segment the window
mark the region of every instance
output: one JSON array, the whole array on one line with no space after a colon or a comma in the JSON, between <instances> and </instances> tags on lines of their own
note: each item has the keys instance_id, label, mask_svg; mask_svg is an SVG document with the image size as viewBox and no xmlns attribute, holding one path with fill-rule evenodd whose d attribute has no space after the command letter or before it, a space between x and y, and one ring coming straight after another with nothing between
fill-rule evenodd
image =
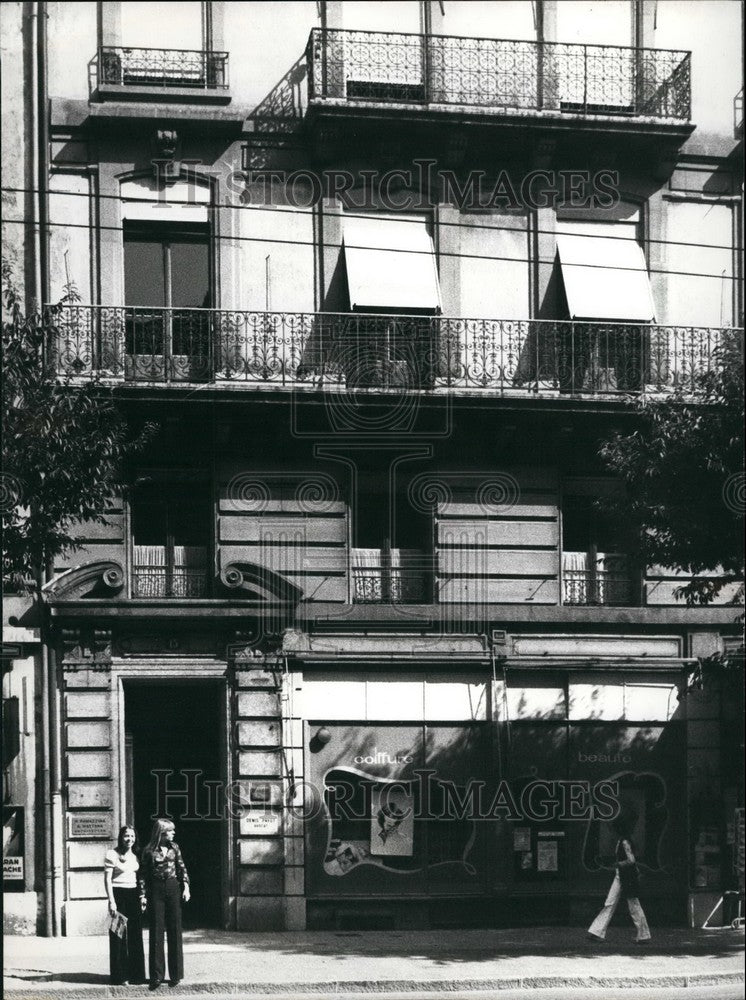
<instances>
[{"instance_id":1,"label":"window","mask_svg":"<svg viewBox=\"0 0 746 1000\"><path fill-rule=\"evenodd\" d=\"M556 46L552 49L556 60L558 92L561 110L573 113L632 114L635 108L636 51L631 47L634 43L634 12L631 0L606 0L602 3L583 0L563 0L557 6Z\"/></svg>"},{"instance_id":2,"label":"window","mask_svg":"<svg viewBox=\"0 0 746 1000\"><path fill-rule=\"evenodd\" d=\"M126 316L126 352L132 376L150 378L158 374L171 378L207 378L209 373L210 315L201 310L211 305L209 237L207 227L177 227L124 221L124 264Z\"/></svg>"},{"instance_id":3,"label":"window","mask_svg":"<svg viewBox=\"0 0 746 1000\"><path fill-rule=\"evenodd\" d=\"M415 510L410 503L405 484L389 489L389 469L383 467L378 470L369 469L361 473L357 488L358 492L353 521L353 547L351 551L351 572L354 603L420 603L426 601L431 577L432 517Z\"/></svg>"},{"instance_id":4,"label":"window","mask_svg":"<svg viewBox=\"0 0 746 1000\"><path fill-rule=\"evenodd\" d=\"M165 3L125 2L119 5L121 12L119 45L102 47L100 55L99 80L102 84L138 87L220 88L227 86L226 53L211 53L211 28L210 5L199 2Z\"/></svg>"},{"instance_id":5,"label":"window","mask_svg":"<svg viewBox=\"0 0 746 1000\"><path fill-rule=\"evenodd\" d=\"M362 315L350 321L341 347L348 385L355 387L386 387L411 388L432 386L435 374L435 316L441 309L440 289L433 241L428 230L428 219L424 216L370 214L344 218L344 259L350 310Z\"/></svg>"},{"instance_id":6,"label":"window","mask_svg":"<svg viewBox=\"0 0 746 1000\"><path fill-rule=\"evenodd\" d=\"M345 33L334 33L327 39L331 44L327 56L333 67L332 74L343 73L346 97L356 99L420 102L425 101L425 89L423 77L423 45L420 33L420 4L409 0L397 0L397 2L373 3L345 2L342 6L342 25Z\"/></svg>"},{"instance_id":7,"label":"window","mask_svg":"<svg viewBox=\"0 0 746 1000\"><path fill-rule=\"evenodd\" d=\"M631 582L627 557L624 553L618 529L613 519L599 505L596 497L588 495L571 495L565 494L562 507L562 561L563 603L567 605L628 605L631 598Z\"/></svg>"},{"instance_id":8,"label":"window","mask_svg":"<svg viewBox=\"0 0 746 1000\"><path fill-rule=\"evenodd\" d=\"M190 481L178 484L152 483L138 487L131 505L132 562L132 596L136 598L194 598L207 596L208 590L208 566L210 507L209 489L202 484Z\"/></svg>"},{"instance_id":9,"label":"window","mask_svg":"<svg viewBox=\"0 0 746 1000\"><path fill-rule=\"evenodd\" d=\"M563 385L574 391L641 391L647 382L649 347L649 324L656 316L644 253L637 240L637 220L607 223L557 219L557 259L566 301L566 311L573 323L569 333L570 339L560 365Z\"/></svg>"}]
</instances>

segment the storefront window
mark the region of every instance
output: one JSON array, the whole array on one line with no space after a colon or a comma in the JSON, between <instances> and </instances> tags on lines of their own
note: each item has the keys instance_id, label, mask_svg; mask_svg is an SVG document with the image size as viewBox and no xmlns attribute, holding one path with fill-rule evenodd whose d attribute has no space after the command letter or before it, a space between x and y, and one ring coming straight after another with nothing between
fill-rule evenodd
<instances>
[{"instance_id":1,"label":"storefront window","mask_svg":"<svg viewBox=\"0 0 746 1000\"><path fill-rule=\"evenodd\" d=\"M612 822L620 812L632 825L632 837L648 889L670 900L686 885L686 785L684 725L678 714L676 676L628 674L612 669L584 674L561 670L513 672L496 680L488 714L488 684L472 677L460 682L442 677L443 695L449 684L462 684L451 705L461 705L462 720L430 722L430 712L445 705L444 697L420 697L432 679L400 674L390 680L388 709L425 713L425 721L384 722L364 717L356 722L315 721L309 725L309 777L322 791L318 813L308 822L307 878L310 896L367 895L476 895L567 896L567 892L598 893L606 888L613 869L617 835ZM386 682L382 675L361 682L372 691L358 690L360 711L376 710ZM311 682L312 702L323 711L323 683ZM323 725L330 738L321 746L312 744L312 731Z\"/></svg>"}]
</instances>

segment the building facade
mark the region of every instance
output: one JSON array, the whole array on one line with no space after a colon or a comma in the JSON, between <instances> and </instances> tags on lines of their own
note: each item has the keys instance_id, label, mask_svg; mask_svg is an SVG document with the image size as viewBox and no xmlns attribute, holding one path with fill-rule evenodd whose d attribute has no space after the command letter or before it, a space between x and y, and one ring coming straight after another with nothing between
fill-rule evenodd
<instances>
[{"instance_id":1,"label":"building facade","mask_svg":"<svg viewBox=\"0 0 746 1000\"><path fill-rule=\"evenodd\" d=\"M80 525L81 548L53 566L41 611L10 594L4 635L5 827L15 837L6 872L6 928L21 933L99 933L106 916L102 858L121 823L134 823L143 842L155 815L172 814L194 886L187 916L196 926L259 929L479 926L588 921L613 870L611 816L620 807L635 828L651 921L701 924L736 876L738 771L727 749L737 710L712 690L682 696L696 661L739 644L735 581L710 608L687 608L676 593L686 580L666 567L639 565L604 501L618 489L599 462L599 443L637 422L632 400L692 387L741 325L742 126L732 116L742 83L740 2L530 0L362 3L314 3L20 3L4 5L4 239L27 302L63 302L51 343L61 379L110 386L134 427L153 419L159 430L101 525Z\"/></svg>"}]
</instances>

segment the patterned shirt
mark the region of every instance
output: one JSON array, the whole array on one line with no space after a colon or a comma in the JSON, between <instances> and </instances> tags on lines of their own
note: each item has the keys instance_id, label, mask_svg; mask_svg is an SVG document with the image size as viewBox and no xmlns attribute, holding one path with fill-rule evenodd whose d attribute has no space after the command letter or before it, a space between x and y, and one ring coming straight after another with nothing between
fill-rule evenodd
<instances>
[{"instance_id":1,"label":"patterned shirt","mask_svg":"<svg viewBox=\"0 0 746 1000\"><path fill-rule=\"evenodd\" d=\"M141 872L143 887L144 888L154 881L165 881L171 879L177 879L182 886L189 884L189 878L178 843L173 842L160 848L153 852L147 851L143 855Z\"/></svg>"}]
</instances>

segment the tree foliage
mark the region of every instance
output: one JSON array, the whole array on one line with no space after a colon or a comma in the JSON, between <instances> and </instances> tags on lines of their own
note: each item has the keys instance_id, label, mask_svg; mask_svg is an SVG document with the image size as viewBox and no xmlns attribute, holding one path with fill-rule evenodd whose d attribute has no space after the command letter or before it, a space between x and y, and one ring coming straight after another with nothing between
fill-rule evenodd
<instances>
[{"instance_id":1,"label":"tree foliage","mask_svg":"<svg viewBox=\"0 0 746 1000\"><path fill-rule=\"evenodd\" d=\"M2 468L3 579L14 588L24 590L38 585L46 567L54 558L79 548L73 529L83 521L107 524L106 512L112 497L123 488L123 470L127 456L143 447L153 429L148 425L136 435L132 434L109 389L94 379L83 385L59 380L49 346L63 304L79 299L74 288L69 287L60 305L25 316L13 283L12 268L5 260L2 267L3 321L2 339L3 363L2 412L3 435Z\"/></svg>"},{"instance_id":2,"label":"tree foliage","mask_svg":"<svg viewBox=\"0 0 746 1000\"><path fill-rule=\"evenodd\" d=\"M644 399L636 404L641 423L631 434L618 433L602 445L601 456L607 466L626 487L613 509L639 541L638 557L643 564L665 566L691 576L691 581L677 591L688 605L708 605L729 583L739 581L743 593L744 545L744 371L742 334L727 333L714 351L709 371L698 376L693 392L680 389L663 399Z\"/></svg>"}]
</instances>

